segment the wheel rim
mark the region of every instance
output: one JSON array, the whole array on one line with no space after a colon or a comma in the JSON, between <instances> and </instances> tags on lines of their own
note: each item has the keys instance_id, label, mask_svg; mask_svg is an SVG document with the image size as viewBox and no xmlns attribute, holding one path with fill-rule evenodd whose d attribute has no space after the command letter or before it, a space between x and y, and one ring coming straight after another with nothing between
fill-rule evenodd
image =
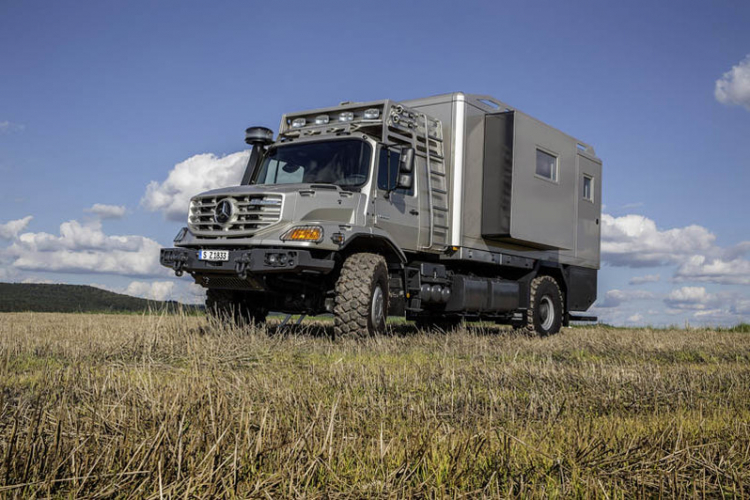
<instances>
[{"instance_id":1,"label":"wheel rim","mask_svg":"<svg viewBox=\"0 0 750 500\"><path fill-rule=\"evenodd\" d=\"M374 327L378 327L383 317L384 309L384 297L382 289L380 286L376 286L373 293L371 313L371 317L372 323Z\"/></svg>"},{"instance_id":2,"label":"wheel rim","mask_svg":"<svg viewBox=\"0 0 750 500\"><path fill-rule=\"evenodd\" d=\"M554 322L555 318L555 310L553 302L549 296L544 296L541 300L539 305L540 321L542 329L549 330L552 326Z\"/></svg>"}]
</instances>

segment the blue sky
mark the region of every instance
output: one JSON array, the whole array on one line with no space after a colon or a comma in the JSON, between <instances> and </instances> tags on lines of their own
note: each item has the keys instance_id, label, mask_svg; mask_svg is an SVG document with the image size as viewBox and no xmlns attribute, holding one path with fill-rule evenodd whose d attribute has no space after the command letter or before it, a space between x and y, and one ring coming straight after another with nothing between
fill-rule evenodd
<instances>
[{"instance_id":1,"label":"blue sky","mask_svg":"<svg viewBox=\"0 0 750 500\"><path fill-rule=\"evenodd\" d=\"M18 1L0 0L0 280L89 283L141 295L199 300L186 278L175 280L153 263L159 245L167 245L182 224L175 214L188 191L216 181L231 182L244 156L243 130L251 124L277 128L282 112L335 104L343 100L406 99L454 91L493 95L594 146L604 162L604 255L597 315L617 324L724 324L750 320L750 213L747 200L750 175L750 9L748 2L283 2L183 2Z\"/></svg>"}]
</instances>

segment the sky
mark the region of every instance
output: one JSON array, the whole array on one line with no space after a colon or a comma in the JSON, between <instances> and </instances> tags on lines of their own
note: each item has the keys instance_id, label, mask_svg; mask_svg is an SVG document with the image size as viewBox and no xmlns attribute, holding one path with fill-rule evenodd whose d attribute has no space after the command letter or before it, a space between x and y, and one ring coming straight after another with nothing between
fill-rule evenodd
<instances>
[{"instance_id":1,"label":"sky","mask_svg":"<svg viewBox=\"0 0 750 500\"><path fill-rule=\"evenodd\" d=\"M188 197L204 190L237 183L248 154L243 129L256 124L277 130L282 113L334 105L342 101L403 100L456 91L491 95L594 146L603 163L602 269L599 274L599 298L593 310L603 321L620 325L727 325L750 320L750 33L750 3L745 1L581 2L498 1L478 2L326 2L68 1L0 0L0 281L89 284L138 296L199 302L203 291L158 266L158 253L185 223Z\"/></svg>"}]
</instances>

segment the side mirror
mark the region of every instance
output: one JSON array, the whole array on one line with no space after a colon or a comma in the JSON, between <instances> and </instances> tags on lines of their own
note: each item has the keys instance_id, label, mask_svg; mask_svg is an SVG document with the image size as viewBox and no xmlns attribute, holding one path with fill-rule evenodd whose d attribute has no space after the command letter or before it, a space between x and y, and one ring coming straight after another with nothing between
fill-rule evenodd
<instances>
[{"instance_id":1,"label":"side mirror","mask_svg":"<svg viewBox=\"0 0 750 500\"><path fill-rule=\"evenodd\" d=\"M397 181L397 188L411 189L413 182L413 176L408 173L406 174L399 174Z\"/></svg>"},{"instance_id":2,"label":"side mirror","mask_svg":"<svg viewBox=\"0 0 750 500\"><path fill-rule=\"evenodd\" d=\"M399 173L412 173L414 168L414 148L402 148L399 165Z\"/></svg>"}]
</instances>

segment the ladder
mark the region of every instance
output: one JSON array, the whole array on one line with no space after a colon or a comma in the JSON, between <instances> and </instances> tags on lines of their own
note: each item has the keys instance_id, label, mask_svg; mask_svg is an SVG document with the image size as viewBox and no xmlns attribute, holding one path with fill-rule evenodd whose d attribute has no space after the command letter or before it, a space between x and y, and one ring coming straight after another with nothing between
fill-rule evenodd
<instances>
[{"instance_id":1,"label":"ladder","mask_svg":"<svg viewBox=\"0 0 750 500\"><path fill-rule=\"evenodd\" d=\"M443 129L441 121L424 114L414 111L400 104L392 104L388 116L384 121L384 139L386 143L394 142L409 143L415 149L415 154L424 157L426 161L429 216L429 234L428 243L421 248L425 250L442 251L447 249L449 238L449 209L448 176L444 154Z\"/></svg>"}]
</instances>

